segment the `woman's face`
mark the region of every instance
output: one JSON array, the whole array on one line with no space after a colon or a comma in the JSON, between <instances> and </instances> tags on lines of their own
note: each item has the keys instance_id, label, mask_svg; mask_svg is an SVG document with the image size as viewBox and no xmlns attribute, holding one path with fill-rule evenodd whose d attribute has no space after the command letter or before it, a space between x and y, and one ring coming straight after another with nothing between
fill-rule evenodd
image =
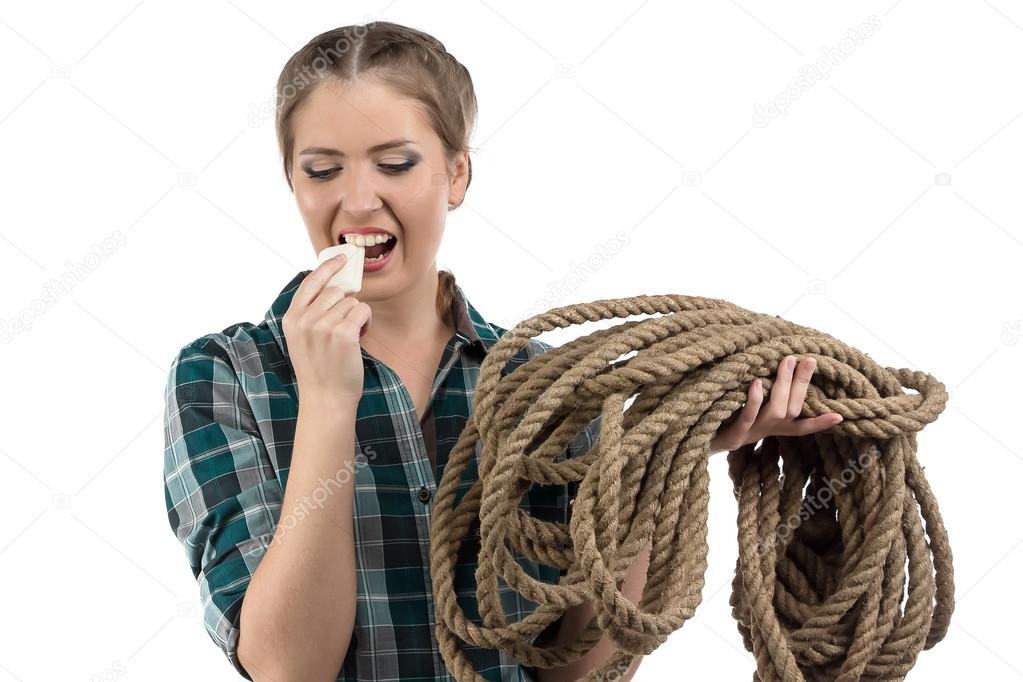
<instances>
[{"instance_id":1,"label":"woman's face","mask_svg":"<svg viewBox=\"0 0 1023 682\"><path fill-rule=\"evenodd\" d=\"M440 139L428 125L413 100L401 96L373 79L363 78L346 86L332 80L319 83L292 116L295 145L292 158L292 181L296 202L316 253L341 242L341 235L350 228L375 226L393 235L398 241L383 268L363 273L363 287L357 296L363 300L385 299L436 276L436 256L443 234L449 203L460 204L467 185L467 153L458 154L455 162L448 162ZM375 148L398 140L406 142L384 148Z\"/></svg>"}]
</instances>

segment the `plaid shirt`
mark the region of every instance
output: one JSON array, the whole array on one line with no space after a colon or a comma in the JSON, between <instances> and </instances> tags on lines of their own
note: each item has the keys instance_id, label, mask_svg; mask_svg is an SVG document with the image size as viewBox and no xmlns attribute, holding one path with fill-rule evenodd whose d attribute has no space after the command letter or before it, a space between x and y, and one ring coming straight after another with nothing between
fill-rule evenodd
<instances>
[{"instance_id":1,"label":"plaid shirt","mask_svg":"<svg viewBox=\"0 0 1023 682\"><path fill-rule=\"evenodd\" d=\"M174 358L166 385L164 489L170 525L182 545L198 585L206 630L241 675L251 680L237 656L241 602L247 587L275 532L288 478L298 414L297 388L281 321L301 280L312 271L303 271L286 284L258 326L244 321L189 342ZM453 310L457 331L447 344L435 376L428 412L420 422L409 394L395 372L363 350L365 380L355 422L354 529L357 595L354 631L337 680L426 682L452 681L437 647L428 545L432 503L446 461L470 414L481 361L506 330L485 320L458 288ZM456 596L467 617L480 624L475 595L475 569L479 548L478 519L461 548L455 569ZM536 518L568 522L577 484L533 486L521 504ZM537 672L501 651L466 646L466 653L484 679L501 682L534 680ZM509 622L517 622L537 606L499 580L502 603ZM575 438L559 460L585 453L598 439L600 416ZM516 559L532 577L553 584L563 575L558 569L533 562L515 551ZM533 338L503 369L504 374L553 346ZM469 467L458 489L458 500L478 477L478 458ZM537 638L555 633L560 619Z\"/></svg>"}]
</instances>

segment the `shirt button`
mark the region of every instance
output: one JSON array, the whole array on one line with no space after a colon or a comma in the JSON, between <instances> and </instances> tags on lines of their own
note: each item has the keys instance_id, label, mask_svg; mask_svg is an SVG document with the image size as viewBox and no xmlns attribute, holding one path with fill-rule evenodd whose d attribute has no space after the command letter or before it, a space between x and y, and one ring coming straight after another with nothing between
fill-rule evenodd
<instances>
[{"instance_id":1,"label":"shirt button","mask_svg":"<svg viewBox=\"0 0 1023 682\"><path fill-rule=\"evenodd\" d=\"M427 502L428 502L431 496L431 493L427 487L424 486L419 489L418 494L418 499L425 504Z\"/></svg>"}]
</instances>

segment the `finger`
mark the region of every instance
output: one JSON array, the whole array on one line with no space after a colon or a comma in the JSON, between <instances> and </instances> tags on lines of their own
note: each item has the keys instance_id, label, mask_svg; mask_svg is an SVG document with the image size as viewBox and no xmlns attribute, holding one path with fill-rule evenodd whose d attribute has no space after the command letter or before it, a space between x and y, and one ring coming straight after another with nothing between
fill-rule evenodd
<instances>
[{"instance_id":1,"label":"finger","mask_svg":"<svg viewBox=\"0 0 1023 682\"><path fill-rule=\"evenodd\" d=\"M790 390L787 413L787 418L791 420L798 418L802 412L802 410L810 380L816 365L815 358L803 358L798 364Z\"/></svg>"},{"instance_id":2,"label":"finger","mask_svg":"<svg viewBox=\"0 0 1023 682\"><path fill-rule=\"evenodd\" d=\"M796 358L787 354L779 364L776 379L771 389L771 396L768 402L767 414L772 420L783 421L787 418L789 394Z\"/></svg>"},{"instance_id":3,"label":"finger","mask_svg":"<svg viewBox=\"0 0 1023 682\"><path fill-rule=\"evenodd\" d=\"M828 430L841 422L841 416L837 413L827 413L827 414L815 417L798 419L794 421L790 424L791 432L786 435L801 436Z\"/></svg>"},{"instance_id":4,"label":"finger","mask_svg":"<svg viewBox=\"0 0 1023 682\"><path fill-rule=\"evenodd\" d=\"M365 305L364 310L360 307L352 313L358 316L355 319L356 323L361 322L359 337L363 336L368 330L372 322L372 310L369 305Z\"/></svg>"},{"instance_id":5,"label":"finger","mask_svg":"<svg viewBox=\"0 0 1023 682\"><path fill-rule=\"evenodd\" d=\"M359 337L363 336L369 328L372 318L372 312L369 305L350 297L329 310L322 319L327 323L349 326L358 330Z\"/></svg>"},{"instance_id":6,"label":"finger","mask_svg":"<svg viewBox=\"0 0 1023 682\"><path fill-rule=\"evenodd\" d=\"M762 384L759 379L752 383L748 391L748 397L745 405L738 416L731 424L727 426L724 432L715 437L728 451L737 447L748 440L747 436L756 420L763 400L763 391Z\"/></svg>"},{"instance_id":7,"label":"finger","mask_svg":"<svg viewBox=\"0 0 1023 682\"><path fill-rule=\"evenodd\" d=\"M321 313L318 308L321 304L319 299L325 298L328 294L326 293L318 298L308 310L309 315L314 316L313 319L329 328L338 324L346 318L357 307L362 303L357 298L350 296L343 296L333 305L323 309ZM332 291L335 287L328 287L326 291L333 295L337 295Z\"/></svg>"},{"instance_id":8,"label":"finger","mask_svg":"<svg viewBox=\"0 0 1023 682\"><path fill-rule=\"evenodd\" d=\"M297 306L296 310L303 310L314 300L332 276L341 270L347 260L346 256L342 253L328 259L319 264L300 284L292 300L292 306Z\"/></svg>"},{"instance_id":9,"label":"finger","mask_svg":"<svg viewBox=\"0 0 1023 682\"><path fill-rule=\"evenodd\" d=\"M306 313L316 318L322 317L326 312L346 299L354 299L354 297L346 293L344 289L334 286L325 286L307 307ZM358 303L358 299L355 299L355 303Z\"/></svg>"},{"instance_id":10,"label":"finger","mask_svg":"<svg viewBox=\"0 0 1023 682\"><path fill-rule=\"evenodd\" d=\"M760 411L764 396L762 382L758 379L751 383L748 393L748 399L736 423L741 425L743 430L744 435L752 428Z\"/></svg>"}]
</instances>

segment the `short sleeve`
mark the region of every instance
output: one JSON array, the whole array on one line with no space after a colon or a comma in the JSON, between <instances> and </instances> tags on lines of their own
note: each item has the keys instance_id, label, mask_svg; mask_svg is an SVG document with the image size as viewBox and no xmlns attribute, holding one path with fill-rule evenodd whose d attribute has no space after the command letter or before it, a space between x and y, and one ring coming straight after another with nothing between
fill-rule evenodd
<instances>
[{"instance_id":1,"label":"short sleeve","mask_svg":"<svg viewBox=\"0 0 1023 682\"><path fill-rule=\"evenodd\" d=\"M241 605L244 593L274 534L284 495L237 375L227 360L194 342L180 351L172 363L165 389L165 437L164 484L169 523L183 549L198 585L205 629L244 679L252 679L237 657Z\"/></svg>"}]
</instances>

